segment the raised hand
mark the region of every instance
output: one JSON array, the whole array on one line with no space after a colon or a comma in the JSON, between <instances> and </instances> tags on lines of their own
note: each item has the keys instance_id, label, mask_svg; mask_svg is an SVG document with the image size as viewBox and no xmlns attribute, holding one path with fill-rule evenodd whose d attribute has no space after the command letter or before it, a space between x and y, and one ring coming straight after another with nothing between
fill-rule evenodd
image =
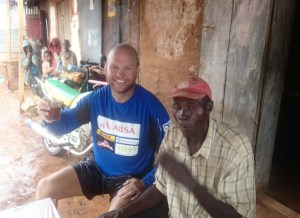
<instances>
[{"instance_id":1,"label":"raised hand","mask_svg":"<svg viewBox=\"0 0 300 218\"><path fill-rule=\"evenodd\" d=\"M177 181L182 184L187 188L191 190L196 184L196 182L189 171L184 164L179 162L174 158L166 153L161 153L156 157L155 164L160 164L170 175L172 177Z\"/></svg>"}]
</instances>

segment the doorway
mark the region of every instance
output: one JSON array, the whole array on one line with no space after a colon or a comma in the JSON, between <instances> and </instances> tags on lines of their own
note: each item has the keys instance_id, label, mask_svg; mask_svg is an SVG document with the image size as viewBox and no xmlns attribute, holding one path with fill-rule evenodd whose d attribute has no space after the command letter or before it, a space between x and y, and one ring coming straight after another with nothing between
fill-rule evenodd
<instances>
[{"instance_id":1,"label":"doorway","mask_svg":"<svg viewBox=\"0 0 300 218\"><path fill-rule=\"evenodd\" d=\"M297 1L297 6L294 23L288 60L287 65L287 70L285 78L285 83L281 105L275 142L271 172L268 193L271 197L298 213L300 213L300 153L300 134L299 130L300 120L300 59L300 3Z\"/></svg>"},{"instance_id":2,"label":"doorway","mask_svg":"<svg viewBox=\"0 0 300 218\"><path fill-rule=\"evenodd\" d=\"M30 7L26 6L25 9L25 14L26 30L26 34L27 38L30 38L36 40L42 39L45 42L49 41L48 40L48 25L47 27L48 20L46 11L40 10L38 6L34 6Z\"/></svg>"},{"instance_id":3,"label":"doorway","mask_svg":"<svg viewBox=\"0 0 300 218\"><path fill-rule=\"evenodd\" d=\"M69 39L70 40L71 33L70 29L70 25L69 8L69 1L61 0L63 1L58 2L57 5L57 10L58 26L59 38L62 43L65 39Z\"/></svg>"}]
</instances>

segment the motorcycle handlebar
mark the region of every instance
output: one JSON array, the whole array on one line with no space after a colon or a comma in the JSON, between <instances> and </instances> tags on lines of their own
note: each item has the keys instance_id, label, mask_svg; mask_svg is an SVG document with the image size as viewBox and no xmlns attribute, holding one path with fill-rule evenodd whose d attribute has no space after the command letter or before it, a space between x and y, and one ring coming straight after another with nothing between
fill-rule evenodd
<instances>
[{"instance_id":1,"label":"motorcycle handlebar","mask_svg":"<svg viewBox=\"0 0 300 218\"><path fill-rule=\"evenodd\" d=\"M99 66L99 63L94 62L90 62L87 58L87 60L82 60L80 61L80 65L84 66L89 65L94 65Z\"/></svg>"},{"instance_id":2,"label":"motorcycle handlebar","mask_svg":"<svg viewBox=\"0 0 300 218\"><path fill-rule=\"evenodd\" d=\"M96 66L94 65L101 67L99 68L104 68L104 66L107 60L107 57L106 56L102 54L100 58L100 63L92 62L89 61L89 59L83 60L80 61L80 65L83 66L89 65L90 66Z\"/></svg>"}]
</instances>

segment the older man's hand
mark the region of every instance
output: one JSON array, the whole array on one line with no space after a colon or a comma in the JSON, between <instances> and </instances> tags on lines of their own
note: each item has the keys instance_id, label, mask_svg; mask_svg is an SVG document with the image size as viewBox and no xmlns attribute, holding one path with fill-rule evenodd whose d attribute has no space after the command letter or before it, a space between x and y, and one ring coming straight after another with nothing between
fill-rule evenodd
<instances>
[{"instance_id":1,"label":"older man's hand","mask_svg":"<svg viewBox=\"0 0 300 218\"><path fill-rule=\"evenodd\" d=\"M173 157L166 153L160 153L156 158L155 163L156 165L159 164L169 173L172 178L173 176L174 180L175 180L182 184L187 188L191 190L192 190L197 183L189 171L184 164L179 162Z\"/></svg>"}]
</instances>

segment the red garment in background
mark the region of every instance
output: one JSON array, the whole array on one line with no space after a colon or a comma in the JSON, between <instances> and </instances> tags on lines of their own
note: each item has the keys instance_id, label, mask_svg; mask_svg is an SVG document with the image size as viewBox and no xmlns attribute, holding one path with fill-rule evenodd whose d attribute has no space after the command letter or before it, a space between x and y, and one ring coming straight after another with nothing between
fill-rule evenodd
<instances>
[{"instance_id":1,"label":"red garment in background","mask_svg":"<svg viewBox=\"0 0 300 218\"><path fill-rule=\"evenodd\" d=\"M57 63L59 62L59 59L61 51L61 44L59 39L58 38L54 38L50 41L49 45L49 49L52 53L53 57L53 68L55 72L57 72L59 67L57 66L61 63Z\"/></svg>"}]
</instances>

